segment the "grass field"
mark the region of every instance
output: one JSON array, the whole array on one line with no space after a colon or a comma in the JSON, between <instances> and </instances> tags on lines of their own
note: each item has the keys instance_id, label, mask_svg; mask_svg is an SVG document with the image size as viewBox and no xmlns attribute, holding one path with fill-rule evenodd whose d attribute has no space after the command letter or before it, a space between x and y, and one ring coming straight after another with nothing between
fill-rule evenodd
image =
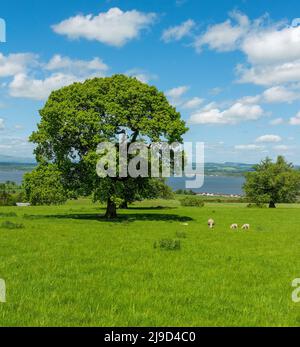
<instances>
[{"instance_id":1,"label":"grass field","mask_svg":"<svg viewBox=\"0 0 300 347\"><path fill-rule=\"evenodd\" d=\"M7 303L0 303L0 326L7 326L300 326L300 305L291 301L291 281L300 276L300 210L298 205L281 205L277 210L249 208L242 204L207 204L202 208L180 207L178 201L157 201L138 203L128 210L121 211L119 221L107 222L98 217L104 211L87 200L79 200L57 207L0 208L0 225L7 221L24 225L23 229L0 228L0 277L6 281L7 291ZM181 250L167 251L152 247L154 242L165 238L178 239L178 232L186 234L186 238L181 238ZM229 225L235 223L251 223L250 232L230 231ZM208 229L206 223L209 217L215 218L216 226L214 232ZM14 211L18 216L4 215Z\"/></svg>"}]
</instances>

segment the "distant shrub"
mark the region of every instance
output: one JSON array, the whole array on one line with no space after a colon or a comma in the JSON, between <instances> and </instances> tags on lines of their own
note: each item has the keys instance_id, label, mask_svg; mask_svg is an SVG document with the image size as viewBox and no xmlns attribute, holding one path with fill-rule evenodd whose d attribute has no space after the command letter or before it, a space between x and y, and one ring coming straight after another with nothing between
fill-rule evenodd
<instances>
[{"instance_id":1,"label":"distant shrub","mask_svg":"<svg viewBox=\"0 0 300 347\"><path fill-rule=\"evenodd\" d=\"M182 206L197 207L203 207L204 205L204 201L203 203L202 199L193 196L189 196L180 200L180 202Z\"/></svg>"},{"instance_id":2,"label":"distant shrub","mask_svg":"<svg viewBox=\"0 0 300 347\"><path fill-rule=\"evenodd\" d=\"M168 239L163 239L156 242L154 244L154 248L159 248L163 250L180 250L181 246L181 244L180 240Z\"/></svg>"},{"instance_id":3,"label":"distant shrub","mask_svg":"<svg viewBox=\"0 0 300 347\"><path fill-rule=\"evenodd\" d=\"M252 207L257 208L266 208L266 204L262 203L256 203L252 204L254 203L250 203L246 206L249 208L254 208Z\"/></svg>"},{"instance_id":4,"label":"distant shrub","mask_svg":"<svg viewBox=\"0 0 300 347\"><path fill-rule=\"evenodd\" d=\"M0 212L0 218L3 217L15 217L18 215L16 213L12 212L4 213Z\"/></svg>"},{"instance_id":5,"label":"distant shrub","mask_svg":"<svg viewBox=\"0 0 300 347\"><path fill-rule=\"evenodd\" d=\"M175 191L175 194L184 195L195 195L197 194L193 191L191 190L179 189Z\"/></svg>"},{"instance_id":6,"label":"distant shrub","mask_svg":"<svg viewBox=\"0 0 300 347\"><path fill-rule=\"evenodd\" d=\"M177 231L176 234L177 237L180 238L186 238L187 237L187 233L184 231Z\"/></svg>"},{"instance_id":7,"label":"distant shrub","mask_svg":"<svg viewBox=\"0 0 300 347\"><path fill-rule=\"evenodd\" d=\"M41 215L35 215L23 214L23 218L26 219L27 219L31 220L45 218Z\"/></svg>"},{"instance_id":8,"label":"distant shrub","mask_svg":"<svg viewBox=\"0 0 300 347\"><path fill-rule=\"evenodd\" d=\"M23 224L19 224L8 221L6 221L1 224L1 228L10 229L20 229L24 228L24 225Z\"/></svg>"}]
</instances>

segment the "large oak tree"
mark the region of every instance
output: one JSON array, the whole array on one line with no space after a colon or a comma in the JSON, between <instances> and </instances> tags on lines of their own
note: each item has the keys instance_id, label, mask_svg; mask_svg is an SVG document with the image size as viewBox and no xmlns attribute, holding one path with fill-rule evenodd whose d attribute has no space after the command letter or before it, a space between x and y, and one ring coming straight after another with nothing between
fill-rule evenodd
<instances>
[{"instance_id":1,"label":"large oak tree","mask_svg":"<svg viewBox=\"0 0 300 347\"><path fill-rule=\"evenodd\" d=\"M107 203L106 218L115 218L117 205L123 201L132 201L136 198L147 197L153 194L151 178L111 177L100 178L96 173L96 164L98 157L96 151L99 143L108 141L117 144L119 134L123 133L127 136L129 144L136 141L158 142L163 140L170 143L182 141L182 135L188 130L178 111L169 103L164 94L155 87L141 82L134 78L121 75L115 75L111 77L90 79L82 83L76 83L52 92L45 105L40 111L41 119L37 130L31 135L30 140L36 144L35 154L38 162L42 165L49 164L54 165L61 172L61 182L66 191L88 195L93 194L95 200L99 200Z\"/></svg>"},{"instance_id":2,"label":"large oak tree","mask_svg":"<svg viewBox=\"0 0 300 347\"><path fill-rule=\"evenodd\" d=\"M286 203L295 202L299 193L300 187L300 172L294 168L292 164L288 163L282 156L278 156L276 162L272 162L271 158L267 158L259 164L254 166L254 171L246 174L246 181L243 188L248 199L258 204L261 203L268 203L270 208L275 208L277 203Z\"/></svg>"}]
</instances>

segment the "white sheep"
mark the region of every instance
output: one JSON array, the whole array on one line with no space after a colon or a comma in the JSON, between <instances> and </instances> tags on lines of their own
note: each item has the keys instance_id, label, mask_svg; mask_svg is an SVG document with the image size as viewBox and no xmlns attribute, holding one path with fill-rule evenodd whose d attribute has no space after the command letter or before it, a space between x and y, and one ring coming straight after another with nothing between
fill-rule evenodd
<instances>
[{"instance_id":1,"label":"white sheep","mask_svg":"<svg viewBox=\"0 0 300 347\"><path fill-rule=\"evenodd\" d=\"M213 228L215 224L214 220L210 218L208 221L208 224L209 228L213 229L211 228Z\"/></svg>"},{"instance_id":2,"label":"white sheep","mask_svg":"<svg viewBox=\"0 0 300 347\"><path fill-rule=\"evenodd\" d=\"M230 229L238 229L238 224L234 223L235 224L231 224Z\"/></svg>"},{"instance_id":3,"label":"white sheep","mask_svg":"<svg viewBox=\"0 0 300 347\"><path fill-rule=\"evenodd\" d=\"M243 230L249 230L250 228L250 224L244 224L242 227Z\"/></svg>"}]
</instances>

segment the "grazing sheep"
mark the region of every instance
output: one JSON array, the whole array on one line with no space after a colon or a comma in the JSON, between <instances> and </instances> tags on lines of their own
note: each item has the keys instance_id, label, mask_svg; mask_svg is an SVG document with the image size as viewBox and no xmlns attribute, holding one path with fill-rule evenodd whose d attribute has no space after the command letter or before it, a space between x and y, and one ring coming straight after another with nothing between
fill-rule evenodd
<instances>
[{"instance_id":1,"label":"grazing sheep","mask_svg":"<svg viewBox=\"0 0 300 347\"><path fill-rule=\"evenodd\" d=\"M250 224L244 224L242 227L243 230L249 230L250 228Z\"/></svg>"},{"instance_id":2,"label":"grazing sheep","mask_svg":"<svg viewBox=\"0 0 300 347\"><path fill-rule=\"evenodd\" d=\"M238 224L235 223L231 225L230 228L231 229L238 229Z\"/></svg>"},{"instance_id":3,"label":"grazing sheep","mask_svg":"<svg viewBox=\"0 0 300 347\"><path fill-rule=\"evenodd\" d=\"M214 220L210 218L208 221L208 224L209 228L213 229L211 228L213 228L215 224Z\"/></svg>"}]
</instances>

